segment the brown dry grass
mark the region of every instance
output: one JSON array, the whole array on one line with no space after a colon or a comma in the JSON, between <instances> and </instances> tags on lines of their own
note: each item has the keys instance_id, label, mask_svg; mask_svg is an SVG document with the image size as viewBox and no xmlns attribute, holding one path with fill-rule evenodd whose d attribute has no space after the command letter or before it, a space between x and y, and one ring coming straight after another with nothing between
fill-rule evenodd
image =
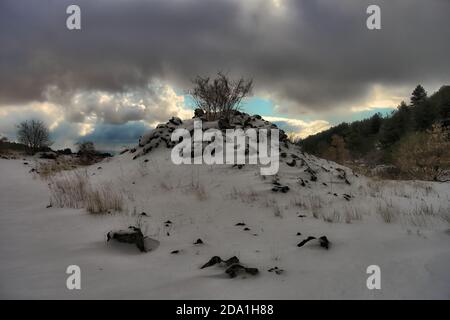
<instances>
[{"instance_id":1,"label":"brown dry grass","mask_svg":"<svg viewBox=\"0 0 450 320\"><path fill-rule=\"evenodd\" d=\"M51 195L50 203L52 206L72 208L84 208L91 213L105 213L113 211L122 211L124 204L123 194L115 189L109 183L94 187L90 182L86 170L82 171L65 172L56 176L51 176L48 178Z\"/></svg>"}]
</instances>

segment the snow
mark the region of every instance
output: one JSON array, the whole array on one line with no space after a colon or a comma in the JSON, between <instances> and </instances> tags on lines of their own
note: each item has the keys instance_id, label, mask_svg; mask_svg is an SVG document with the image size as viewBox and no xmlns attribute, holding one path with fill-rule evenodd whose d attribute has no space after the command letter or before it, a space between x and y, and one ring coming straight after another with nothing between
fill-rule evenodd
<instances>
[{"instance_id":1,"label":"snow","mask_svg":"<svg viewBox=\"0 0 450 320\"><path fill-rule=\"evenodd\" d=\"M353 174L350 169L303 153L292 146L287 149L304 161L305 165L288 166L290 154L280 166L278 182L291 188L287 193L273 193L273 177L262 177L257 166L246 165L241 169L227 165L173 165L170 159L170 149L161 146L147 153L142 153L143 143L135 153L127 152L86 168L93 185L111 184L124 195L126 204L123 212L108 214L89 214L83 209L47 207L50 197L48 181L29 171L36 160L27 158L28 166L20 160L0 160L0 299L48 299L368 299L450 299L450 231L448 221L442 218L450 206L450 185L439 183L392 181L375 181ZM140 253L136 246L106 241L106 235L110 230L124 229L139 222L145 235L161 242L159 247L149 253ZM259 275L230 279L219 266L200 269L211 257L216 255L226 259L236 255L244 265L259 268ZM81 290L67 290L65 269L70 265L78 265L81 269ZM367 266L376 264L381 267L381 290L367 290ZM296 244L309 236L319 237L324 235L331 241L331 248L326 250L313 241L300 248ZM384 206L392 209L394 220L387 224L376 211ZM319 214L330 218L334 222L326 222L322 216L315 218L307 203L320 202ZM304 188L298 178L310 180L307 166L317 173L317 181L309 181ZM350 185L337 178L344 169ZM267 271L274 266L284 270L280 275ZM350 217L345 218L345 211L359 213ZM203 240L203 245L192 244L199 238ZM342 194L349 194L352 198L348 202ZM243 221L246 226L235 226ZM149 216L139 216L143 211Z\"/></svg>"}]
</instances>

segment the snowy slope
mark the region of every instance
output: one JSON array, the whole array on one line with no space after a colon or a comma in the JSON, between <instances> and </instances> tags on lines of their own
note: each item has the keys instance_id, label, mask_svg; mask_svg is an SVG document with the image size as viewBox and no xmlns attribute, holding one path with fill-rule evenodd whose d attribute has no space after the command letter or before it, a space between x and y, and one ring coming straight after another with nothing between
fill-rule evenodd
<instances>
[{"instance_id":1,"label":"snowy slope","mask_svg":"<svg viewBox=\"0 0 450 320\"><path fill-rule=\"evenodd\" d=\"M281 152L285 154L277 177L261 176L257 165L245 165L241 169L228 165L174 165L170 158L170 150L160 138L169 130L167 124L156 138L154 133L144 136L136 148L88 168L87 173L93 185L110 184L125 196L124 212L90 215L83 209L47 207L50 196L46 181L29 172L30 167L17 160L0 160L0 222L0 298L52 298L227 299L361 299L450 298L450 234L448 220L450 185L416 182L374 181L354 174L350 169L303 153L290 143L281 143ZM135 246L106 241L105 235L109 230L140 224L144 234L160 241L160 245L154 252L140 253ZM228 278L221 267L199 268L215 255L227 258L237 256L243 264L260 269L257 276ZM65 286L67 265L78 264L82 271L82 290L68 291ZM381 267L381 290L368 290L366 286L366 268L373 263ZM309 236L327 236L332 246L327 250L312 241L299 248L296 244ZM271 124L253 117L246 125L271 128ZM275 182L290 188L287 193L272 191ZM267 271L274 267L285 270L280 274ZM199 238L203 240L203 245L192 244ZM176 126L189 126L189 121ZM158 147L152 140L159 139Z\"/></svg>"}]
</instances>

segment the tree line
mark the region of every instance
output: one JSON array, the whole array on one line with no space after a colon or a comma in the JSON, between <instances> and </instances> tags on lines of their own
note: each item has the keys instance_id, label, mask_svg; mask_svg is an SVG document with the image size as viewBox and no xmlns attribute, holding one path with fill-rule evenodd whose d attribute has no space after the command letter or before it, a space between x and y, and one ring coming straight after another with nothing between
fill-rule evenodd
<instances>
[{"instance_id":1,"label":"tree line","mask_svg":"<svg viewBox=\"0 0 450 320\"><path fill-rule=\"evenodd\" d=\"M349 123L342 123L329 129L301 140L299 143L306 152L341 163L352 162L360 162L371 167L380 164L390 164L395 165L412 176L419 177L418 171L429 171L425 178L424 174L419 178L437 179L436 175L445 169L449 169L449 152L444 149L450 149L448 130L450 126L450 86L443 86L429 97L423 86L419 85L412 92L409 103L403 101L391 114L384 116L378 113L369 118ZM431 161L430 157L434 159L433 164L424 162ZM426 166L435 167L429 170L425 170ZM414 157L420 158L425 157L428 159L414 159ZM429 149L432 145L434 149Z\"/></svg>"}]
</instances>

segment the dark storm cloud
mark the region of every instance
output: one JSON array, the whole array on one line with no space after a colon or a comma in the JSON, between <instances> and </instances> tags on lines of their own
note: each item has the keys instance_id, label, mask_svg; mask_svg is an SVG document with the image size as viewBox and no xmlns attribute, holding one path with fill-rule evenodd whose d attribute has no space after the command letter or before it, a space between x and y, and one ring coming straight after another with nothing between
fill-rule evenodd
<instances>
[{"instance_id":1,"label":"dark storm cloud","mask_svg":"<svg viewBox=\"0 0 450 320\"><path fill-rule=\"evenodd\" d=\"M95 128L93 132L81 138L80 137L80 141L94 141L100 144L105 144L120 145L135 144L136 142L143 133L149 130L149 127L141 122L130 122L121 125L105 124L98 124Z\"/></svg>"},{"instance_id":2,"label":"dark storm cloud","mask_svg":"<svg viewBox=\"0 0 450 320\"><path fill-rule=\"evenodd\" d=\"M238 76L254 77L256 93L264 91L281 100L290 102L287 112L295 112L305 110L327 110L363 99L373 84L391 86L412 85L418 83L449 81L450 27L450 0L384 0L355 0L279 1L283 5L278 10L272 1L204 0L167 0L147 1L139 0L121 1L117 0L75 1L71 0L23 1L2 0L0 7L0 104L15 103L46 99L45 90L52 84L68 94L79 91L101 90L120 92L142 88L152 79L162 79L181 89L187 89L191 78L198 74L211 74L219 70ZM65 27L66 7L70 4L79 4L82 11L82 31L68 31ZM382 11L382 31L369 31L366 27L366 9L369 4L380 4Z\"/></svg>"}]
</instances>

